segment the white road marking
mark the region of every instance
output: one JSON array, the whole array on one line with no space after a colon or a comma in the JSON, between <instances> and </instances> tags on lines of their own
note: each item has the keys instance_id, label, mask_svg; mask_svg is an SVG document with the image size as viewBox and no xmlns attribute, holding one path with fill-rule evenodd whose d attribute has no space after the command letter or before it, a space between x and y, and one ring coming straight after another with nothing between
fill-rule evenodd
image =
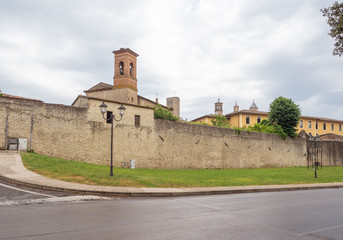
<instances>
[{"instance_id":1,"label":"white road marking","mask_svg":"<svg viewBox=\"0 0 343 240\"><path fill-rule=\"evenodd\" d=\"M107 200L112 198L98 196L88 195L84 195L82 196L76 196L56 197L52 198L36 199L32 199L18 200L14 201L12 200L8 200L0 202L0 207L4 206L25 205L37 203L36 204L50 203L61 202L72 202L76 203L84 201L99 200Z\"/></svg>"},{"instance_id":2,"label":"white road marking","mask_svg":"<svg viewBox=\"0 0 343 240\"><path fill-rule=\"evenodd\" d=\"M325 231L332 230L338 228L342 228L343 226L343 224L338 224L340 225L331 226L323 228L318 229L314 231L306 232L299 234L297 235L302 236L313 234L319 233Z\"/></svg>"},{"instance_id":3,"label":"white road marking","mask_svg":"<svg viewBox=\"0 0 343 240\"><path fill-rule=\"evenodd\" d=\"M33 194L44 196L48 197L55 198L56 196L45 194L35 192L21 189L14 187L3 184L0 183L0 187L1 186L12 189L19 191L20 191Z\"/></svg>"}]
</instances>

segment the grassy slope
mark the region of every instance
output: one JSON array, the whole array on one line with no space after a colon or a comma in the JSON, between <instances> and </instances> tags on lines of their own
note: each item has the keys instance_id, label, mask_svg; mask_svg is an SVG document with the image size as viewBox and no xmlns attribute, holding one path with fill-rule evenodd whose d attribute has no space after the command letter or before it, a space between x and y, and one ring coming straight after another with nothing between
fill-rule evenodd
<instances>
[{"instance_id":1,"label":"grassy slope","mask_svg":"<svg viewBox=\"0 0 343 240\"><path fill-rule=\"evenodd\" d=\"M323 170L318 170L318 178L314 179L314 170L309 170L305 167L253 169L225 169L173 170L139 169L114 168L114 177L109 177L109 167L105 166L66 160L32 153L25 153L21 155L25 166L29 169L42 175L61 180L66 181L96 185L100 185L130 187L205 187L228 186L258 185L281 184L307 183L326 182L343 182L343 167L324 167Z\"/></svg>"}]
</instances>

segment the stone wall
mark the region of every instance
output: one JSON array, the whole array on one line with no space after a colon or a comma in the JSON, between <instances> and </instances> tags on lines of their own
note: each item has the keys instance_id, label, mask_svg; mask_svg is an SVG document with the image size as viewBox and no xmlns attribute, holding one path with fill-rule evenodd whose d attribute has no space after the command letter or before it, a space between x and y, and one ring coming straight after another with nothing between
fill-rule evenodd
<instances>
[{"instance_id":1,"label":"stone wall","mask_svg":"<svg viewBox=\"0 0 343 240\"><path fill-rule=\"evenodd\" d=\"M5 139L6 135L6 118L8 123L7 132L7 138L26 138L28 141L28 148L30 151L30 144L35 152L47 155L65 158L66 159L90 162L100 164L108 164L110 156L111 124L106 123L99 110L99 106L103 101L93 98L89 98L87 104L88 108L80 108L68 106L31 101L6 98L0 98L0 149L7 148ZM149 141L141 138L152 132L154 122L153 119L153 109L149 108L125 104L126 112L122 120L118 123L114 122L114 159L117 166L129 161L127 158L139 156L140 153L146 150L145 145ZM108 111L113 111L117 119L119 118L117 110L121 104L114 102L105 102L108 106ZM135 128L135 115L140 116L140 126ZM31 135L31 123L33 120L33 125L32 138ZM136 149L140 149L139 153Z\"/></svg>"},{"instance_id":2,"label":"stone wall","mask_svg":"<svg viewBox=\"0 0 343 240\"><path fill-rule=\"evenodd\" d=\"M126 104L126 112L122 120L114 125L114 154L113 158L115 166L121 166L128 165L130 159L135 159L137 168L155 168L176 169L199 168L242 168L265 167L306 166L306 140L301 138L282 140L275 135L243 131L239 133L234 130L187 123L153 119L153 109L149 108ZM5 123L8 118L8 137L23 137L28 139L29 145L32 139L32 147L35 152L68 159L108 165L110 160L110 144L111 124L107 124L99 112L99 106L103 101L95 98L88 98L88 108L81 108L38 102L0 98L0 148L5 148ZM113 111L118 119L117 109L121 103L113 102L106 102L109 111ZM135 127L135 116L140 116L140 125ZM33 121L33 132L31 140L31 117Z\"/></svg>"},{"instance_id":3,"label":"stone wall","mask_svg":"<svg viewBox=\"0 0 343 240\"><path fill-rule=\"evenodd\" d=\"M76 108L62 105L52 104L47 104L40 102L21 100L16 100L8 98L0 98L0 148L5 148L5 119L8 118L7 138L26 138L28 141L28 151L31 145L34 151L49 155L63 157L68 155L68 159L78 159L82 160L86 159L84 152L84 144L87 140L87 134L89 131L89 124L85 124L88 116L88 109L84 108ZM31 124L32 126L32 135L31 132Z\"/></svg>"},{"instance_id":4,"label":"stone wall","mask_svg":"<svg viewBox=\"0 0 343 240\"><path fill-rule=\"evenodd\" d=\"M240 131L240 133L232 129L228 129L216 127L178 122L174 122L159 120L155 120L155 133L157 153L154 157L153 163L156 167L160 168L164 167L169 168L243 168L266 167L306 166L306 141L303 139L292 139L282 140L276 135L261 133ZM137 161L136 165L140 165L139 161ZM167 161L164 156L168 156Z\"/></svg>"},{"instance_id":5,"label":"stone wall","mask_svg":"<svg viewBox=\"0 0 343 240\"><path fill-rule=\"evenodd\" d=\"M323 167L328 166L343 166L343 143L342 141L322 140L321 141L309 143L309 146L316 146L321 148L322 150L322 161Z\"/></svg>"}]
</instances>

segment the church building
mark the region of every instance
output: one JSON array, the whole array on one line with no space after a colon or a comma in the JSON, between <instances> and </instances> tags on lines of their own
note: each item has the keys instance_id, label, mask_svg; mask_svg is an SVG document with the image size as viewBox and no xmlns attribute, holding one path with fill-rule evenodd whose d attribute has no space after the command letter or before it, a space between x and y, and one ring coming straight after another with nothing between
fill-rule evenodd
<instances>
[{"instance_id":1,"label":"church building","mask_svg":"<svg viewBox=\"0 0 343 240\"><path fill-rule=\"evenodd\" d=\"M88 102L87 99L92 98L100 99L106 101L114 101L126 104L148 107L146 106L153 107L159 104L158 99L155 101L148 99L142 96L138 95L137 82L137 60L138 54L128 48L122 48L119 50L113 51L114 57L114 70L113 85L101 82L97 84L89 89L84 91L86 95L79 95L72 104L72 106L79 107L87 107ZM166 99L167 106L160 104L163 108L169 108L176 117L180 118L180 101L179 97L171 97Z\"/></svg>"}]
</instances>

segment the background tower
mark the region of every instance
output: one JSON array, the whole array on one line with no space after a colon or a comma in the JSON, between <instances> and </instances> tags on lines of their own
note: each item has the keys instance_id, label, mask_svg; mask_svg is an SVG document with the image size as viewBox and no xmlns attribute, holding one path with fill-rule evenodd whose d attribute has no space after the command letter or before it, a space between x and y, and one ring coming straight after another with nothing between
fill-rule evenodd
<instances>
[{"instance_id":1,"label":"background tower","mask_svg":"<svg viewBox=\"0 0 343 240\"><path fill-rule=\"evenodd\" d=\"M179 118L180 118L180 98L178 97L171 97L166 99L167 103L167 107L172 109L172 111L173 115Z\"/></svg>"},{"instance_id":2,"label":"background tower","mask_svg":"<svg viewBox=\"0 0 343 240\"><path fill-rule=\"evenodd\" d=\"M234 112L239 112L239 107L237 103L237 102L236 100L234 107L233 106Z\"/></svg>"},{"instance_id":3,"label":"background tower","mask_svg":"<svg viewBox=\"0 0 343 240\"><path fill-rule=\"evenodd\" d=\"M249 109L249 110L254 111L258 111L258 108L253 99L253 102Z\"/></svg>"},{"instance_id":4,"label":"background tower","mask_svg":"<svg viewBox=\"0 0 343 240\"><path fill-rule=\"evenodd\" d=\"M223 103L219 101L221 100L218 98L218 102L215 103L215 115L217 115L222 116L223 114L223 105L222 107Z\"/></svg>"},{"instance_id":5,"label":"background tower","mask_svg":"<svg viewBox=\"0 0 343 240\"><path fill-rule=\"evenodd\" d=\"M130 103L137 104L137 79L136 75L137 63L137 57L140 56L129 48L119 48L121 50L113 51L114 57L114 66L113 89L115 92L116 98L120 99L124 102L128 102Z\"/></svg>"}]
</instances>

